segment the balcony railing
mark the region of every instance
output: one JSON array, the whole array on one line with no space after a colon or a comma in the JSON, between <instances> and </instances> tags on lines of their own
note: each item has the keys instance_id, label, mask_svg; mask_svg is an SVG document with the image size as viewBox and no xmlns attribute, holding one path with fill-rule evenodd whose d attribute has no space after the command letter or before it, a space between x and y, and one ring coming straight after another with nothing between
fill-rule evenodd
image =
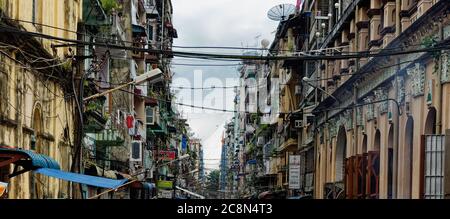
<instances>
[{"instance_id":1,"label":"balcony railing","mask_svg":"<svg viewBox=\"0 0 450 219\"><path fill-rule=\"evenodd\" d=\"M159 17L159 13L157 9L156 4L154 0L144 0L144 7L147 14L147 18L150 18Z\"/></svg>"},{"instance_id":2,"label":"balcony railing","mask_svg":"<svg viewBox=\"0 0 450 219\"><path fill-rule=\"evenodd\" d=\"M95 143L97 146L114 147L118 146L122 146L124 142L124 138L121 133L117 130L108 129L101 132L95 134Z\"/></svg>"}]
</instances>

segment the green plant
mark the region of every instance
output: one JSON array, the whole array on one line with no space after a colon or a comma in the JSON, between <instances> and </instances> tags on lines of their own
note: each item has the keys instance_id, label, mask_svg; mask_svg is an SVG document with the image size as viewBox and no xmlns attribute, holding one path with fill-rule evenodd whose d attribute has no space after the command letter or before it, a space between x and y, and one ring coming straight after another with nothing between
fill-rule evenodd
<instances>
[{"instance_id":1,"label":"green plant","mask_svg":"<svg viewBox=\"0 0 450 219\"><path fill-rule=\"evenodd\" d=\"M69 61L65 62L62 66L62 68L65 70L63 71L70 72L72 71L72 61Z\"/></svg>"},{"instance_id":2,"label":"green plant","mask_svg":"<svg viewBox=\"0 0 450 219\"><path fill-rule=\"evenodd\" d=\"M117 2L117 0L101 0L101 3L104 10L106 14L110 14L110 13L113 9L116 10L120 8L120 6Z\"/></svg>"}]
</instances>

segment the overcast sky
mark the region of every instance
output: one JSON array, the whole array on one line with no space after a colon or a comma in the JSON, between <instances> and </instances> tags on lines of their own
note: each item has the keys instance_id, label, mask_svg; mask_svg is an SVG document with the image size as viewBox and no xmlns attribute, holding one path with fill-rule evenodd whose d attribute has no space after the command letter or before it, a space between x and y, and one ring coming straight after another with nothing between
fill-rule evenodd
<instances>
[{"instance_id":1,"label":"overcast sky","mask_svg":"<svg viewBox=\"0 0 450 219\"><path fill-rule=\"evenodd\" d=\"M264 39L273 40L278 23L267 18L267 13L273 6L284 3L295 4L296 0L172 0L174 11L173 20L174 26L177 30L179 38L174 40L174 46L207 46L260 47L260 41ZM187 118L192 129L203 142L205 163L207 170L219 167L219 161L221 153L221 139L225 123L231 120L233 114L210 111L202 111L182 106L178 108L184 112L184 116ZM173 65L173 71L175 75L173 86L196 87L227 86L237 86L239 75L235 66L219 67L196 67ZM174 88L179 91L177 95L177 102L198 106L206 106L214 108L233 110L234 91L230 89L198 90L181 90ZM236 62L229 62L205 60L192 60L184 58L174 58L173 64L236 64ZM206 50L173 48L177 50L216 53L243 53L239 50Z\"/></svg>"}]
</instances>

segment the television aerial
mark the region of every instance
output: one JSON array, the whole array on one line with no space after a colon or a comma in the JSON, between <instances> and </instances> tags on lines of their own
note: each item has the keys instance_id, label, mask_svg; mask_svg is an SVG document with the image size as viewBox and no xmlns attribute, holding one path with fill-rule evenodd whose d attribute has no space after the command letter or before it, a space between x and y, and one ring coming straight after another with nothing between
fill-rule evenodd
<instances>
[{"instance_id":1,"label":"television aerial","mask_svg":"<svg viewBox=\"0 0 450 219\"><path fill-rule=\"evenodd\" d=\"M269 20L270 19L276 21L285 21L290 17L288 16L294 13L295 13L296 8L295 5L291 4L281 4L271 8L268 13Z\"/></svg>"}]
</instances>

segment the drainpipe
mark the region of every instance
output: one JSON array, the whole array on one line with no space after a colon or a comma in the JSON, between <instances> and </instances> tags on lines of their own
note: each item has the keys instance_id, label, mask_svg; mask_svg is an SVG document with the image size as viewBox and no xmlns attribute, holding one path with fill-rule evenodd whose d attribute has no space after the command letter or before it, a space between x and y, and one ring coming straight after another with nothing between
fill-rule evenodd
<instances>
[{"instance_id":1,"label":"drainpipe","mask_svg":"<svg viewBox=\"0 0 450 219\"><path fill-rule=\"evenodd\" d=\"M324 178L320 180L323 181L323 182L320 189L321 189L322 196L321 199L323 199L323 194L324 196L323 190L324 192L324 187L323 187L327 181L327 176L328 158L328 138L330 135L329 131L328 118L328 111L326 111L325 114L325 124L326 132L324 132L326 136L324 136L324 156L323 154L324 160L323 164L324 166ZM322 156L321 157L322 159Z\"/></svg>"},{"instance_id":2,"label":"drainpipe","mask_svg":"<svg viewBox=\"0 0 450 219\"><path fill-rule=\"evenodd\" d=\"M396 0L396 21L395 26L396 34L394 35L399 36L401 31L401 29L400 31L401 27L400 15L401 7L401 0Z\"/></svg>"},{"instance_id":3,"label":"drainpipe","mask_svg":"<svg viewBox=\"0 0 450 219\"><path fill-rule=\"evenodd\" d=\"M163 0L162 3L162 18L161 33L162 31L161 36L161 47L160 47L162 51L164 48L164 35L165 27L164 29L165 21L165 0Z\"/></svg>"},{"instance_id":4,"label":"drainpipe","mask_svg":"<svg viewBox=\"0 0 450 219\"><path fill-rule=\"evenodd\" d=\"M437 73L437 92L435 92L437 97L438 103L437 101L436 108L436 125L435 129L437 134L441 134L439 133L445 134L445 132L442 128L442 105L443 97L442 93L443 91L441 81L441 76L444 65L445 64L442 59L442 55L443 51L440 51L439 66ZM438 35L440 41L444 40L444 34L442 22L439 22L439 31Z\"/></svg>"},{"instance_id":5,"label":"drainpipe","mask_svg":"<svg viewBox=\"0 0 450 219\"><path fill-rule=\"evenodd\" d=\"M397 113L393 115L395 117L393 118L394 124L394 142L398 143L397 144L393 149L393 160L396 162L393 162L393 185L392 198L399 198L398 193L398 176L399 172L398 170L399 164L398 157L399 159L398 153L400 145L399 130L399 123L400 121L399 116L400 112L398 107L396 107L397 111ZM395 96L398 101L399 94L398 73L399 69L400 71L400 66L396 65L398 66L396 71L394 81L395 79ZM398 65L399 61L397 58L397 63Z\"/></svg>"},{"instance_id":6,"label":"drainpipe","mask_svg":"<svg viewBox=\"0 0 450 219\"><path fill-rule=\"evenodd\" d=\"M357 155L358 153L358 147L359 135L358 131L359 131L357 124L358 123L357 118L358 120L357 114L358 108L353 108L353 130L353 147L354 151L352 151L352 155ZM358 100L357 95L357 86L354 86L353 90L354 100L353 100L356 105ZM355 196L356 193L357 195L357 191L354 190L356 189L351 188L353 189L352 193L353 199ZM353 181L352 184L354 184L358 182L354 182L352 178L351 180Z\"/></svg>"}]
</instances>

